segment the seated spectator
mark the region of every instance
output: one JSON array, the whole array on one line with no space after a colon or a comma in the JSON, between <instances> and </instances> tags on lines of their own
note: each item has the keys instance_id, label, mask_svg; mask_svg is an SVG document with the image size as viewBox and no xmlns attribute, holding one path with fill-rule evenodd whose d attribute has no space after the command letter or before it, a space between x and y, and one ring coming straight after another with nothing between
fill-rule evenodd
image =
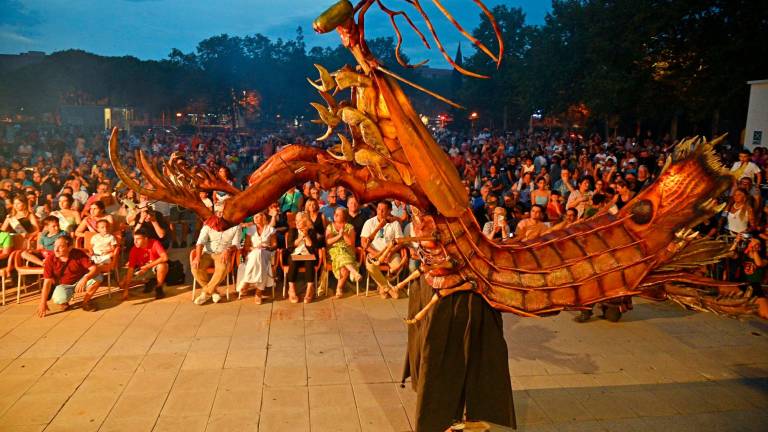
<instances>
[{"instance_id":1,"label":"seated spectator","mask_svg":"<svg viewBox=\"0 0 768 432\"><path fill-rule=\"evenodd\" d=\"M159 240L165 250L169 249L172 244L169 225L165 218L158 212L145 205L145 206L139 208L139 211L135 219L135 225L132 231L144 230L152 239Z\"/></svg>"},{"instance_id":2,"label":"seated spectator","mask_svg":"<svg viewBox=\"0 0 768 432\"><path fill-rule=\"evenodd\" d=\"M262 292L267 288L274 287L275 283L274 276L272 272L272 260L274 252L277 247L276 233L274 228L269 224L265 213L261 212L254 215L254 223L246 228L245 235L250 241L250 249L243 263L239 265L237 274L236 289L241 297L246 295L249 286L254 285L256 289L255 299L257 304L262 303Z\"/></svg>"},{"instance_id":3,"label":"seated spectator","mask_svg":"<svg viewBox=\"0 0 768 432\"><path fill-rule=\"evenodd\" d=\"M30 211L27 202L23 199L17 197L13 199L13 206L12 210L0 227L0 231L13 232L27 236L27 237L39 231L39 227L37 218L34 213Z\"/></svg>"},{"instance_id":4,"label":"seated spectator","mask_svg":"<svg viewBox=\"0 0 768 432\"><path fill-rule=\"evenodd\" d=\"M506 209L503 207L495 207L493 211L493 216L492 220L485 223L482 230L487 238L500 243L506 241L509 237L509 228L506 222Z\"/></svg>"},{"instance_id":5,"label":"seated spectator","mask_svg":"<svg viewBox=\"0 0 768 432\"><path fill-rule=\"evenodd\" d=\"M43 229L38 237L37 246L36 250L29 250L21 252L23 259L41 267L44 265L44 260L48 255L53 253L55 241L60 237L69 235L67 232L60 229L58 217L50 216L43 220Z\"/></svg>"},{"instance_id":6,"label":"seated spectator","mask_svg":"<svg viewBox=\"0 0 768 432\"><path fill-rule=\"evenodd\" d=\"M217 231L204 224L196 243L195 253L190 264L193 275L200 287L202 292L193 302L198 305L202 305L212 299L215 304L222 300L218 290L219 283L224 280L229 270L229 265L235 250L240 247L241 229L238 224L224 231ZM215 205L215 212L218 217L223 217L223 200ZM207 271L211 266L215 267L213 274L209 275Z\"/></svg>"},{"instance_id":7,"label":"seated spectator","mask_svg":"<svg viewBox=\"0 0 768 432\"><path fill-rule=\"evenodd\" d=\"M543 214L544 212L542 207L538 205L533 205L530 212L530 217L522 220L518 223L515 234L515 239L521 241L530 240L538 237L550 228L542 221Z\"/></svg>"},{"instance_id":8,"label":"seated spectator","mask_svg":"<svg viewBox=\"0 0 768 432\"><path fill-rule=\"evenodd\" d=\"M91 237L90 242L91 260L96 264L100 266L108 266L112 261L118 259L117 254L119 251L117 247L118 241L111 233L111 228L108 220L102 219L97 222L97 226L98 232Z\"/></svg>"},{"instance_id":9,"label":"seated spectator","mask_svg":"<svg viewBox=\"0 0 768 432\"><path fill-rule=\"evenodd\" d=\"M403 237L400 224L391 218L391 204L387 201L380 201L377 206L375 216L366 221L361 232L361 243L368 257L365 264L368 274L373 278L377 285L381 297L386 299L389 294L394 298L398 296L397 291L389 292L388 281L379 268L378 257L394 240ZM400 254L389 254L384 263L389 265L389 276L396 275L401 269L404 264Z\"/></svg>"},{"instance_id":10,"label":"seated spectator","mask_svg":"<svg viewBox=\"0 0 768 432\"><path fill-rule=\"evenodd\" d=\"M536 181L536 189L531 192L531 202L544 208L546 208L548 203L550 199L551 192L548 187L547 180L543 177L539 177Z\"/></svg>"},{"instance_id":11,"label":"seated spectator","mask_svg":"<svg viewBox=\"0 0 768 432\"><path fill-rule=\"evenodd\" d=\"M111 207L115 206L117 202L115 198L112 194L110 189L111 189L109 182L103 181L98 184L96 193L90 196L86 202L83 209L81 213L81 217L86 217L91 205L92 204L97 201L101 201L104 205L105 209Z\"/></svg>"},{"instance_id":12,"label":"seated spectator","mask_svg":"<svg viewBox=\"0 0 768 432\"><path fill-rule=\"evenodd\" d=\"M348 212L347 215L347 221L353 226L353 230L355 234L355 247L361 247L360 234L365 223L370 217L367 207L361 207L358 200L354 195L350 195L347 199Z\"/></svg>"},{"instance_id":13,"label":"seated spectator","mask_svg":"<svg viewBox=\"0 0 768 432\"><path fill-rule=\"evenodd\" d=\"M334 219L335 210L338 208L344 208L337 200L338 196L337 193L336 188L331 188L327 195L327 203L320 209L320 213L322 214L324 218L326 223L331 223Z\"/></svg>"},{"instance_id":14,"label":"seated spectator","mask_svg":"<svg viewBox=\"0 0 768 432\"><path fill-rule=\"evenodd\" d=\"M289 254L288 258L289 262L288 270L285 277L289 287L289 302L298 304L299 300L296 291L296 284L298 272L300 266L304 268L304 272L307 283L307 287L304 299L304 303L310 303L313 298L314 291L315 269L319 248L317 239L318 237L306 213L302 212L298 212L295 219L296 227L289 230L287 238L287 243Z\"/></svg>"},{"instance_id":15,"label":"seated spectator","mask_svg":"<svg viewBox=\"0 0 768 432\"><path fill-rule=\"evenodd\" d=\"M59 225L63 230L71 233L75 231L80 224L81 220L79 211L72 209L72 195L66 194L59 195L58 203L59 201L59 209L51 212L51 216L56 216L59 220Z\"/></svg>"},{"instance_id":16,"label":"seated spectator","mask_svg":"<svg viewBox=\"0 0 768 432\"><path fill-rule=\"evenodd\" d=\"M84 311L93 311L97 308L89 302L102 282L102 276L98 273L97 266L91 262L86 253L81 250L72 248L73 239L68 236L61 236L54 242L54 253L47 256L44 262L43 271L43 285L38 313L39 317L44 317L49 309L47 303L49 299L59 306L62 311L68 309L74 294L87 290L83 298L82 307Z\"/></svg>"},{"instance_id":17,"label":"seated spectator","mask_svg":"<svg viewBox=\"0 0 768 432\"><path fill-rule=\"evenodd\" d=\"M564 200L559 191L553 190L550 195L546 208L546 212L547 220L554 223L561 221L564 215L565 209Z\"/></svg>"},{"instance_id":18,"label":"seated spectator","mask_svg":"<svg viewBox=\"0 0 768 432\"><path fill-rule=\"evenodd\" d=\"M571 208L576 208L579 218L582 217L591 197L590 190L593 182L591 177L583 177L579 182L579 188L571 191L566 205L566 209Z\"/></svg>"},{"instance_id":19,"label":"seated spectator","mask_svg":"<svg viewBox=\"0 0 768 432\"><path fill-rule=\"evenodd\" d=\"M358 264L354 244L355 236L353 226L347 222L347 210L339 206L334 212L333 221L327 225L325 238L328 254L331 261L333 274L337 280L336 294L336 298L341 298L343 294L343 289L348 278L354 282L359 281L361 277L358 271Z\"/></svg>"},{"instance_id":20,"label":"seated spectator","mask_svg":"<svg viewBox=\"0 0 768 432\"><path fill-rule=\"evenodd\" d=\"M110 227L114 225L114 219L112 215L106 214L104 203L100 201L94 201L89 208L89 215L82 220L75 232L76 237L84 237L86 232L91 232L95 233L98 232L97 223L101 220L106 220L110 223Z\"/></svg>"},{"instance_id":21,"label":"seated spectator","mask_svg":"<svg viewBox=\"0 0 768 432\"><path fill-rule=\"evenodd\" d=\"M162 299L165 295L163 288L168 271L168 257L166 252L159 241L151 238L147 232L140 230L134 233L134 242L129 254L126 275L120 283L120 286L123 291L123 300L128 299L130 285L135 278L141 278L141 280L146 280L144 290L145 293L151 292L154 287L155 293L155 299Z\"/></svg>"},{"instance_id":22,"label":"seated spectator","mask_svg":"<svg viewBox=\"0 0 768 432\"><path fill-rule=\"evenodd\" d=\"M13 248L13 243L11 235L8 233L0 230L0 268L7 266L9 258Z\"/></svg>"},{"instance_id":23,"label":"seated spectator","mask_svg":"<svg viewBox=\"0 0 768 432\"><path fill-rule=\"evenodd\" d=\"M310 224L316 237L316 244L318 248L324 247L325 228L326 222L325 218L320 214L317 200L310 198L305 200L304 213Z\"/></svg>"}]
</instances>

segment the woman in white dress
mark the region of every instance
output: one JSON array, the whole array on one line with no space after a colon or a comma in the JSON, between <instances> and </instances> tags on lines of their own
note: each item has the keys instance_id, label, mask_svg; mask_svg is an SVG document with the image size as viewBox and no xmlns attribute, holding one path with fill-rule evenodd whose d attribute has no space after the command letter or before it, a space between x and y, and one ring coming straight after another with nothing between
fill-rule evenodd
<instances>
[{"instance_id":1,"label":"woman in white dress","mask_svg":"<svg viewBox=\"0 0 768 432\"><path fill-rule=\"evenodd\" d=\"M273 251L277 248L277 244L274 227L269 224L267 216L262 212L254 215L254 224L246 227L246 237L250 242L250 249L243 263L238 266L236 289L241 297L245 295L250 285L254 285L256 289L255 300L257 304L261 303L262 290L273 287L275 283L272 268Z\"/></svg>"}]
</instances>

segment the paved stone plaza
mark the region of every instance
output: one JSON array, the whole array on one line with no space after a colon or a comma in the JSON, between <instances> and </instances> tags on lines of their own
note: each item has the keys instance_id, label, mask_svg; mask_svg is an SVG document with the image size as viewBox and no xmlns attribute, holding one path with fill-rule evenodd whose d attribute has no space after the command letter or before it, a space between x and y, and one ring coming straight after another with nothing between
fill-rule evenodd
<instances>
[{"instance_id":1,"label":"paved stone plaza","mask_svg":"<svg viewBox=\"0 0 768 432\"><path fill-rule=\"evenodd\" d=\"M100 310L91 314L78 309L40 319L34 316L37 297L0 308L0 431L245 431L409 431L414 423L415 392L399 386L406 341L406 328L402 321L408 302L350 296L340 300L322 299L306 306L280 301L256 306L251 298L200 307L192 304L189 289L170 288L167 299L136 298L123 304L103 296L97 300ZM742 322L706 314L691 314L671 305L642 302L618 324L598 320L585 324L574 324L571 312L547 319L504 317L519 429L525 431L768 431L768 326L753 320Z\"/></svg>"}]
</instances>

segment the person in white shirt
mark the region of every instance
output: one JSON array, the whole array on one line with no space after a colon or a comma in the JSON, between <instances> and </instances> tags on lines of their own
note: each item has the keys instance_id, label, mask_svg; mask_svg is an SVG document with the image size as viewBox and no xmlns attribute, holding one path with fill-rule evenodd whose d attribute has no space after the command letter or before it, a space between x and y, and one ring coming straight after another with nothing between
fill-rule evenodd
<instances>
[{"instance_id":1,"label":"person in white shirt","mask_svg":"<svg viewBox=\"0 0 768 432\"><path fill-rule=\"evenodd\" d=\"M216 287L225 278L229 269L230 258L232 259L235 249L240 248L241 234L241 229L238 224L224 231L217 231L205 224L201 230L195 247L196 253L190 262L193 275L197 282L202 288L202 292L193 302L198 305L203 305L211 298L216 304L222 299ZM218 217L223 217L223 200L215 205L215 212ZM209 276L207 269L213 265L214 273Z\"/></svg>"},{"instance_id":2,"label":"person in white shirt","mask_svg":"<svg viewBox=\"0 0 768 432\"><path fill-rule=\"evenodd\" d=\"M377 285L381 298L386 298L389 292L387 279L380 270L378 259L379 255L394 240L403 237L401 226L391 215L391 203L387 201L381 201L377 206L376 216L366 221L361 232L361 243L368 257L365 264L369 275L373 278ZM385 258L389 267L389 274L393 275L399 272L403 264L400 254L391 254ZM395 299L398 293L391 290L391 294Z\"/></svg>"},{"instance_id":3,"label":"person in white shirt","mask_svg":"<svg viewBox=\"0 0 768 432\"><path fill-rule=\"evenodd\" d=\"M274 286L275 282L272 270L272 258L277 245L274 227L270 225L267 216L263 211L254 215L254 223L246 228L245 234L250 240L251 248L243 263L238 267L236 289L242 298L246 293L250 284L256 287L255 302L260 305L263 290Z\"/></svg>"},{"instance_id":4,"label":"person in white shirt","mask_svg":"<svg viewBox=\"0 0 768 432\"><path fill-rule=\"evenodd\" d=\"M751 151L744 149L740 151L738 156L739 160L733 164L730 170L732 173L736 173L735 176L736 182L743 177L747 177L751 178L754 184L758 185L762 184L762 174L760 168L755 163L750 160L751 156Z\"/></svg>"},{"instance_id":5,"label":"person in white shirt","mask_svg":"<svg viewBox=\"0 0 768 432\"><path fill-rule=\"evenodd\" d=\"M91 260L94 264L101 266L110 264L117 251L117 240L110 232L110 224L108 220L102 219L97 222L97 230L99 231L90 238Z\"/></svg>"}]
</instances>

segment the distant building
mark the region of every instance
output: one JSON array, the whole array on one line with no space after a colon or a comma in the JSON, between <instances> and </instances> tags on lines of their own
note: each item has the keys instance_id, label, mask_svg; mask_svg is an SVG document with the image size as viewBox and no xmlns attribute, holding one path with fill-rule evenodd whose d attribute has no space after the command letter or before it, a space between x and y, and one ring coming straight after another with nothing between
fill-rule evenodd
<instances>
[{"instance_id":1,"label":"distant building","mask_svg":"<svg viewBox=\"0 0 768 432\"><path fill-rule=\"evenodd\" d=\"M744 147L750 149L760 146L768 148L768 79L751 81L747 82L750 86L750 93L745 133L744 138Z\"/></svg>"},{"instance_id":2,"label":"distant building","mask_svg":"<svg viewBox=\"0 0 768 432\"><path fill-rule=\"evenodd\" d=\"M18 54L0 54L0 73L4 73L11 72L26 66L42 62L46 56L45 52L37 51L29 51L29 52Z\"/></svg>"},{"instance_id":3,"label":"distant building","mask_svg":"<svg viewBox=\"0 0 768 432\"><path fill-rule=\"evenodd\" d=\"M118 127L122 129L129 129L134 116L133 109L124 107L113 107L101 105L64 105L60 107L60 117L62 125L78 126L92 128L99 128L110 129L113 127Z\"/></svg>"}]
</instances>

